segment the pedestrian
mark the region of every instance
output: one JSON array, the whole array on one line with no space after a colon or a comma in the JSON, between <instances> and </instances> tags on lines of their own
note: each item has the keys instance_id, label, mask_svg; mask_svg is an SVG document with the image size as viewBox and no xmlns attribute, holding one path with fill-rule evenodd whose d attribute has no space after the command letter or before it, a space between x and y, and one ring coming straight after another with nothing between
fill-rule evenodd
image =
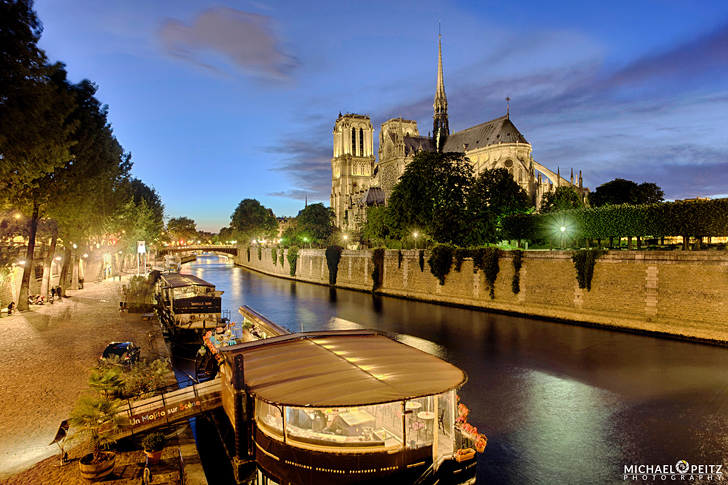
<instances>
[{"instance_id":1,"label":"pedestrian","mask_svg":"<svg viewBox=\"0 0 728 485\"><path fill-rule=\"evenodd\" d=\"M15 308L15 302L11 302L8 306L8 315L12 315L13 312Z\"/></svg>"},{"instance_id":2,"label":"pedestrian","mask_svg":"<svg viewBox=\"0 0 728 485\"><path fill-rule=\"evenodd\" d=\"M84 279L85 278L81 277L79 279L79 289L83 289L84 287Z\"/></svg>"},{"instance_id":3,"label":"pedestrian","mask_svg":"<svg viewBox=\"0 0 728 485\"><path fill-rule=\"evenodd\" d=\"M56 291L55 287L51 286L51 301L52 303L55 298Z\"/></svg>"},{"instance_id":4,"label":"pedestrian","mask_svg":"<svg viewBox=\"0 0 728 485\"><path fill-rule=\"evenodd\" d=\"M127 300L127 290L126 285L122 285L121 293L122 297L122 301L120 303L120 311L126 310Z\"/></svg>"}]
</instances>

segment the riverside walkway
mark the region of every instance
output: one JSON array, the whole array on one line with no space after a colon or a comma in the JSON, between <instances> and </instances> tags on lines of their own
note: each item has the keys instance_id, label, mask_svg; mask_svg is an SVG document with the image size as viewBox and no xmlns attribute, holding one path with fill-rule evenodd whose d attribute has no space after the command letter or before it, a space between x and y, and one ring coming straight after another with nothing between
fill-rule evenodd
<instances>
[{"instance_id":1,"label":"riverside walkway","mask_svg":"<svg viewBox=\"0 0 728 485\"><path fill-rule=\"evenodd\" d=\"M31 306L31 310L0 318L0 332L3 350L0 354L0 374L3 380L0 396L0 483L42 483L31 478L27 481L7 480L14 475L27 470L46 458L58 456L58 446L49 444L53 439L60 422L68 417L76 400L88 387L89 370L95 365L102 351L110 341L135 341L142 349L142 358L153 359L167 354L158 324L154 321L143 321L141 314L119 312L118 288L128 279L124 276L121 281L106 280L99 283L87 282L83 290L68 290L68 297L52 305ZM77 472L77 465L62 467ZM62 483L57 481L50 481L46 483Z\"/></svg>"}]
</instances>

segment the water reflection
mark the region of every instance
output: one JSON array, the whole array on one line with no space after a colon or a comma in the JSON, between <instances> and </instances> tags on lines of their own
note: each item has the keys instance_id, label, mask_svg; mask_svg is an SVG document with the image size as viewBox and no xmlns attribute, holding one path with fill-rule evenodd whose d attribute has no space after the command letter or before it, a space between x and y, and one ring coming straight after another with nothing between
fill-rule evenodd
<instances>
[{"instance_id":1,"label":"water reflection","mask_svg":"<svg viewBox=\"0 0 728 485\"><path fill-rule=\"evenodd\" d=\"M226 292L222 304L236 316L238 307L245 303L279 324L300 331L341 328L372 328L398 335L402 341L452 362L466 371L470 380L458 394L471 410L469 421L489 437L488 447L478 461L478 482L504 484L549 483L623 483L624 464L673 464L683 459L692 464L724 464L728 443L728 349L640 335L603 330L415 302L338 289L333 292L325 286L296 283L235 268L232 263L204 262L202 256L195 264L183 266L183 271L204 270L204 278Z\"/></svg>"}]
</instances>

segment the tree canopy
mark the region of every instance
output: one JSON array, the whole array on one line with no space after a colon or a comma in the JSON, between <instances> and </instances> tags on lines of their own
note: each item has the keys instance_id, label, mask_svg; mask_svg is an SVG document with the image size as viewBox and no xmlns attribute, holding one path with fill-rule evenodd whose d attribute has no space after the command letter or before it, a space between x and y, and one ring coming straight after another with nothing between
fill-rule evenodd
<instances>
[{"instance_id":1,"label":"tree canopy","mask_svg":"<svg viewBox=\"0 0 728 485\"><path fill-rule=\"evenodd\" d=\"M584 204L574 186L560 186L553 191L544 193L542 198L540 210L541 213L546 213L572 209L576 209L584 207Z\"/></svg>"},{"instance_id":2,"label":"tree canopy","mask_svg":"<svg viewBox=\"0 0 728 485\"><path fill-rule=\"evenodd\" d=\"M173 242L188 242L197 239L197 230L195 221L186 217L179 217L175 218L171 218L167 224L167 230Z\"/></svg>"},{"instance_id":3,"label":"tree canopy","mask_svg":"<svg viewBox=\"0 0 728 485\"><path fill-rule=\"evenodd\" d=\"M660 202L664 201L664 192L660 187L653 183L645 182L639 185L635 182L619 178L613 180L601 185L593 192L589 194L589 202L592 207L599 207L607 205L614 205L625 204L636 205Z\"/></svg>"},{"instance_id":4,"label":"tree canopy","mask_svg":"<svg viewBox=\"0 0 728 485\"><path fill-rule=\"evenodd\" d=\"M415 231L427 234L436 241L460 244L464 242L467 231L467 194L473 182L473 168L467 159L461 153L434 153L422 151L415 155L396 184L388 201L388 224L393 234L400 238L408 237Z\"/></svg>"},{"instance_id":5,"label":"tree canopy","mask_svg":"<svg viewBox=\"0 0 728 485\"><path fill-rule=\"evenodd\" d=\"M297 221L296 225L297 229L302 236L308 238L313 242L320 244L324 243L330 238L334 231L334 214L332 209L324 206L321 202L309 205L302 210L297 217Z\"/></svg>"},{"instance_id":6,"label":"tree canopy","mask_svg":"<svg viewBox=\"0 0 728 485\"><path fill-rule=\"evenodd\" d=\"M239 204L231 216L231 222L230 227L236 234L237 239L247 241L254 239L261 239L273 237L277 233L278 227L278 221L271 209L266 208L255 199L244 199Z\"/></svg>"}]
</instances>

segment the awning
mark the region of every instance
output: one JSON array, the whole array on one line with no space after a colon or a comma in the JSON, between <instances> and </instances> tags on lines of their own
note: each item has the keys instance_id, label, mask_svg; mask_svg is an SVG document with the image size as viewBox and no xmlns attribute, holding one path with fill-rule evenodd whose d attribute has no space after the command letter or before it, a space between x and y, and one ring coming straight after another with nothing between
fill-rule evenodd
<instances>
[{"instance_id":1,"label":"awning","mask_svg":"<svg viewBox=\"0 0 728 485\"><path fill-rule=\"evenodd\" d=\"M160 278L164 280L165 283L164 288L173 288L191 286L197 286L214 287L214 285L205 281L198 277L190 274L168 273L160 275Z\"/></svg>"},{"instance_id":2,"label":"awning","mask_svg":"<svg viewBox=\"0 0 728 485\"><path fill-rule=\"evenodd\" d=\"M243 354L246 385L249 391L259 398L272 403L295 406L342 407L392 402L439 394L461 387L467 380L466 373L457 367L429 354L391 339L381 332L354 331L299 333L227 347L220 349L231 367L235 355Z\"/></svg>"}]
</instances>

